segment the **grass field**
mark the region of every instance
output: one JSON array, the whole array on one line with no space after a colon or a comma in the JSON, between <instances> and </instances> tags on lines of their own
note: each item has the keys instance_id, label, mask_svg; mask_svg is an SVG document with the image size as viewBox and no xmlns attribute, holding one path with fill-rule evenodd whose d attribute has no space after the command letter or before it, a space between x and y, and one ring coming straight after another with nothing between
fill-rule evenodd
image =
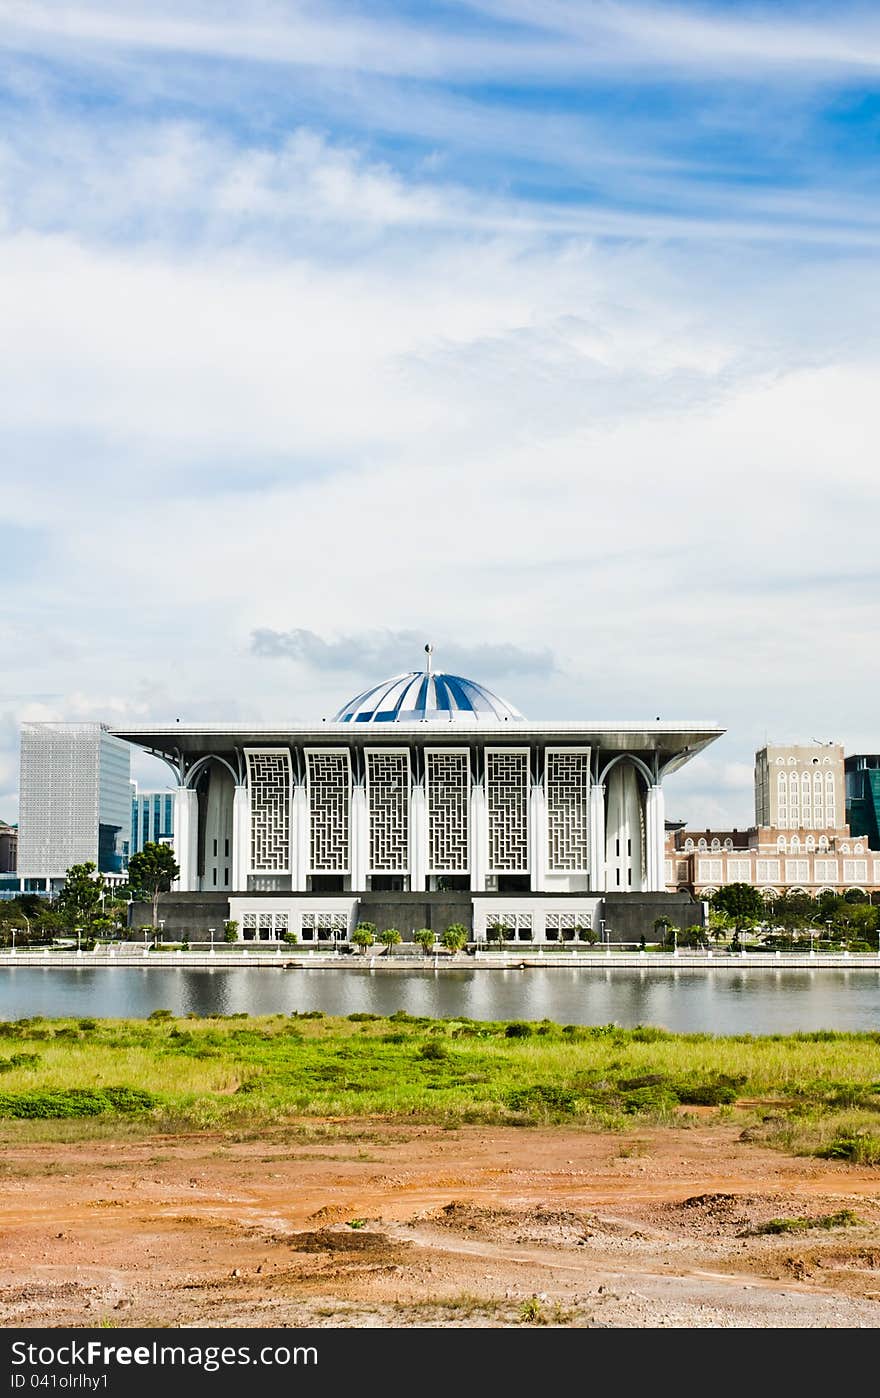
<instances>
[{"instance_id":1,"label":"grass field","mask_svg":"<svg viewBox=\"0 0 880 1398\"><path fill-rule=\"evenodd\" d=\"M541 1124L563 1122L606 1131L631 1127L635 1119L688 1126L696 1108L714 1108L720 1120L738 1112L755 1138L797 1153L822 1153L867 1164L880 1163L880 1035L824 1032L780 1037L676 1035L648 1027L634 1029L420 1019L399 1012L388 1019L356 1014L341 1020L320 1015L178 1018L161 1011L146 1021L36 1018L0 1024L0 1140L56 1139L212 1128L240 1129L304 1118L394 1117L456 1125L471 1123Z\"/></svg>"}]
</instances>

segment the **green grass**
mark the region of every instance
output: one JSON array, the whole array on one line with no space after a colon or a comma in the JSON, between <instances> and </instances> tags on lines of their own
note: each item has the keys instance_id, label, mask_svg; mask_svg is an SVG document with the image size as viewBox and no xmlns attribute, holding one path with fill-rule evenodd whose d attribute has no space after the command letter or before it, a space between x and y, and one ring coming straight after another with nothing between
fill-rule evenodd
<instances>
[{"instance_id":1,"label":"green grass","mask_svg":"<svg viewBox=\"0 0 880 1398\"><path fill-rule=\"evenodd\" d=\"M475 1122L529 1124L562 1122L604 1129L631 1129L634 1120L687 1123L689 1109L742 1110L751 1122L769 1110L775 1121L760 1138L785 1149L867 1164L880 1163L880 1034L823 1033L780 1036L675 1035L654 1027L568 1026L421 1018L401 1012L386 1018L356 1014L343 1019L311 1013L250 1017L241 1015L179 1018L158 1011L148 1020L29 1019L0 1025L0 1139L74 1139L76 1130L109 1136L113 1120L119 1134L216 1128L241 1131L317 1118L331 1121L376 1116L455 1125ZM71 1119L94 1111L89 1122Z\"/></svg>"},{"instance_id":2,"label":"green grass","mask_svg":"<svg viewBox=\"0 0 880 1398\"><path fill-rule=\"evenodd\" d=\"M773 1218L755 1230L756 1234L768 1234L773 1235L805 1232L816 1229L830 1230L835 1228L859 1226L864 1221L850 1209L845 1209L836 1213L814 1217Z\"/></svg>"}]
</instances>

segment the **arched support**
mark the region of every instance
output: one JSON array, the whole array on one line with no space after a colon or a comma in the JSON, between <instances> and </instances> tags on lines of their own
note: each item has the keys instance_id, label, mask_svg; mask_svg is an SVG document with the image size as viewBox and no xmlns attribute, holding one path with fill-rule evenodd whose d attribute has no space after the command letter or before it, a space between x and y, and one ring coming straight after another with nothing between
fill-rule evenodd
<instances>
[{"instance_id":1,"label":"arched support","mask_svg":"<svg viewBox=\"0 0 880 1398\"><path fill-rule=\"evenodd\" d=\"M529 849L531 890L536 891L544 891L546 884L547 860L547 812L545 788L542 780L531 784L529 807Z\"/></svg>"},{"instance_id":2,"label":"arched support","mask_svg":"<svg viewBox=\"0 0 880 1398\"><path fill-rule=\"evenodd\" d=\"M294 785L293 796L293 834L292 887L295 891L306 892L310 865L311 833L308 788L304 781Z\"/></svg>"},{"instance_id":3,"label":"arched support","mask_svg":"<svg viewBox=\"0 0 880 1398\"><path fill-rule=\"evenodd\" d=\"M180 871L176 885L177 890L183 892L198 891L198 793L189 786L180 785L175 792L174 831L174 855Z\"/></svg>"},{"instance_id":4,"label":"arched support","mask_svg":"<svg viewBox=\"0 0 880 1398\"><path fill-rule=\"evenodd\" d=\"M369 841L368 808L364 785L359 783L353 786L351 791L350 806L350 853L351 885L352 891L366 891Z\"/></svg>"},{"instance_id":5,"label":"arched support","mask_svg":"<svg viewBox=\"0 0 880 1398\"><path fill-rule=\"evenodd\" d=\"M427 816L426 796L424 786L414 783L411 791L410 804L410 855L411 887L412 891L426 891L428 845Z\"/></svg>"},{"instance_id":6,"label":"arched support","mask_svg":"<svg viewBox=\"0 0 880 1398\"><path fill-rule=\"evenodd\" d=\"M665 798L661 785L657 783L648 787L646 798L646 861L647 891L660 892L665 891Z\"/></svg>"},{"instance_id":7,"label":"arched support","mask_svg":"<svg viewBox=\"0 0 880 1398\"><path fill-rule=\"evenodd\" d=\"M236 785L233 798L233 856L231 885L236 892L247 892L250 869L251 812L249 788L245 785Z\"/></svg>"},{"instance_id":8,"label":"arched support","mask_svg":"<svg viewBox=\"0 0 880 1398\"><path fill-rule=\"evenodd\" d=\"M470 861L471 891L485 892L488 866L488 815L485 788L482 782L475 780L471 788L470 799Z\"/></svg>"},{"instance_id":9,"label":"arched support","mask_svg":"<svg viewBox=\"0 0 880 1398\"><path fill-rule=\"evenodd\" d=\"M605 786L600 783L594 783L590 789L589 850L589 859L590 891L605 891L606 881L606 866L605 795Z\"/></svg>"}]
</instances>

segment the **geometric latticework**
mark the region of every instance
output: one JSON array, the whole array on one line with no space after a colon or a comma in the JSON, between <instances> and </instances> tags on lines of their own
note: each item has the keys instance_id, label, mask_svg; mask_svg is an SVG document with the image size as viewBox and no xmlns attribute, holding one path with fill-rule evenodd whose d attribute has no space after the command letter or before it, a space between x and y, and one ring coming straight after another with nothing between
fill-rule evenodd
<instances>
[{"instance_id":1,"label":"geometric latticework","mask_svg":"<svg viewBox=\"0 0 880 1398\"><path fill-rule=\"evenodd\" d=\"M486 791L488 814L489 846L489 872L528 872L528 754L520 752L486 751Z\"/></svg>"},{"instance_id":2,"label":"geometric latticework","mask_svg":"<svg viewBox=\"0 0 880 1398\"><path fill-rule=\"evenodd\" d=\"M343 939L347 938L348 924L348 915L342 912L320 911L304 912L301 917L301 924L302 936L304 941Z\"/></svg>"},{"instance_id":3,"label":"geometric latticework","mask_svg":"<svg viewBox=\"0 0 880 1398\"><path fill-rule=\"evenodd\" d=\"M253 873L272 872L287 872L290 868L290 801L291 789L290 756L288 751L247 751L248 772L251 801L251 869Z\"/></svg>"},{"instance_id":4,"label":"geometric latticework","mask_svg":"<svg viewBox=\"0 0 880 1398\"><path fill-rule=\"evenodd\" d=\"M367 791L369 806L370 849L369 858L370 872L404 873L408 870L409 796L409 762L407 752L368 752L367 756Z\"/></svg>"},{"instance_id":5,"label":"geometric latticework","mask_svg":"<svg viewBox=\"0 0 880 1398\"><path fill-rule=\"evenodd\" d=\"M349 836L350 772L347 751L325 753L311 752L307 754L309 795L311 816L310 855L310 867L312 872L344 873L349 869Z\"/></svg>"},{"instance_id":6,"label":"geometric latticework","mask_svg":"<svg viewBox=\"0 0 880 1398\"><path fill-rule=\"evenodd\" d=\"M588 821L589 755L584 753L557 751L548 751L546 755L545 782L548 842L547 867L551 872L584 871L588 864Z\"/></svg>"},{"instance_id":7,"label":"geometric latticework","mask_svg":"<svg viewBox=\"0 0 880 1398\"><path fill-rule=\"evenodd\" d=\"M468 869L469 795L469 758L466 752L430 752L426 752L426 773L428 828L428 873L466 873Z\"/></svg>"}]
</instances>

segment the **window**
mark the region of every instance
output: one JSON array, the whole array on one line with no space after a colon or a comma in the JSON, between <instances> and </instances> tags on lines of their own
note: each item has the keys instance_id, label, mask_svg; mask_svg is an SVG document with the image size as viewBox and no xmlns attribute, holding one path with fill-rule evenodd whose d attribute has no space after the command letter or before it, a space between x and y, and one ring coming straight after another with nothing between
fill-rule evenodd
<instances>
[{"instance_id":1,"label":"window","mask_svg":"<svg viewBox=\"0 0 880 1398\"><path fill-rule=\"evenodd\" d=\"M867 860L863 859L844 859L843 864L843 881L848 883L855 882L867 882Z\"/></svg>"},{"instance_id":2,"label":"window","mask_svg":"<svg viewBox=\"0 0 880 1398\"><path fill-rule=\"evenodd\" d=\"M729 882L749 882L751 875L751 863L749 859L728 859L727 866L727 876Z\"/></svg>"},{"instance_id":3,"label":"window","mask_svg":"<svg viewBox=\"0 0 880 1398\"><path fill-rule=\"evenodd\" d=\"M801 859L786 859L785 864L785 878L787 883L809 881L809 861Z\"/></svg>"},{"instance_id":4,"label":"window","mask_svg":"<svg viewBox=\"0 0 880 1398\"><path fill-rule=\"evenodd\" d=\"M756 878L758 882L778 882L780 878L780 861L777 859L758 859L756 862Z\"/></svg>"},{"instance_id":5,"label":"window","mask_svg":"<svg viewBox=\"0 0 880 1398\"><path fill-rule=\"evenodd\" d=\"M834 883L838 882L838 861L835 859L826 859L816 858L814 866L816 880Z\"/></svg>"},{"instance_id":6,"label":"window","mask_svg":"<svg viewBox=\"0 0 880 1398\"><path fill-rule=\"evenodd\" d=\"M722 880L722 860L718 859L700 859L698 862L698 878L700 882L709 881L720 883Z\"/></svg>"}]
</instances>

